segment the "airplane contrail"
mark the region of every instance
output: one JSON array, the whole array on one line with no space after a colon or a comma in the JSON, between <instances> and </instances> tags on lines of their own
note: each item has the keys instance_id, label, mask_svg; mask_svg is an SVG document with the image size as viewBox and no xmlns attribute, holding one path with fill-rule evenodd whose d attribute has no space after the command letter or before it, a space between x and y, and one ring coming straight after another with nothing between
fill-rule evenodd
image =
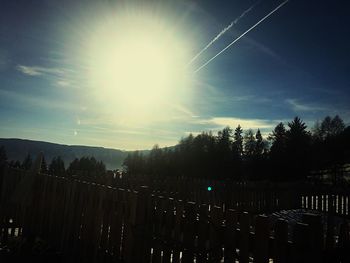
<instances>
[{"instance_id":1,"label":"airplane contrail","mask_svg":"<svg viewBox=\"0 0 350 263\"><path fill-rule=\"evenodd\" d=\"M204 48L191 59L187 65L189 65L192 63L206 50L216 41L224 34L233 26L238 23L238 21L242 18L254 8L260 1L259 1L255 3L250 7L246 10L238 17L233 21L226 27L221 31L220 31L218 35L213 38Z\"/></svg>"},{"instance_id":2,"label":"airplane contrail","mask_svg":"<svg viewBox=\"0 0 350 263\"><path fill-rule=\"evenodd\" d=\"M201 66L196 70L193 72L196 73L206 66L213 60L225 51L231 46L245 35L252 30L266 19L279 9L289 1L290 0L286 0L283 2L274 9L269 13L261 19L255 24L247 30L223 49L210 59Z\"/></svg>"}]
</instances>

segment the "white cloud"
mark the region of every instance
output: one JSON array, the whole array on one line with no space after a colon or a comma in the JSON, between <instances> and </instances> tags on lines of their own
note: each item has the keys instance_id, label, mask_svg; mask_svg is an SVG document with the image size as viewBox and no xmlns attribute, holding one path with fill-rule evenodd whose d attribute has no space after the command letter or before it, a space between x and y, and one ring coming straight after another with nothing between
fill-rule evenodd
<instances>
[{"instance_id":1,"label":"white cloud","mask_svg":"<svg viewBox=\"0 0 350 263\"><path fill-rule=\"evenodd\" d=\"M60 75L64 74L64 71L62 69L56 68L48 68L37 66L33 66L17 65L16 69L20 72L26 75L31 76L39 76L49 74Z\"/></svg>"},{"instance_id":2,"label":"white cloud","mask_svg":"<svg viewBox=\"0 0 350 263\"><path fill-rule=\"evenodd\" d=\"M71 86L71 83L69 81L62 79L61 79L56 82L58 86L63 87L67 87Z\"/></svg>"},{"instance_id":3,"label":"white cloud","mask_svg":"<svg viewBox=\"0 0 350 263\"><path fill-rule=\"evenodd\" d=\"M32 77L41 77L46 76L50 77L50 81L54 86L64 88L78 88L81 86L77 85L76 77L76 73L73 71L67 68L47 67L35 66L17 65L16 70L25 75Z\"/></svg>"},{"instance_id":4,"label":"white cloud","mask_svg":"<svg viewBox=\"0 0 350 263\"><path fill-rule=\"evenodd\" d=\"M243 129L271 129L271 130L282 120L276 120L254 119L244 119L240 118L222 117L214 117L212 118L199 120L199 123L205 125L214 125L222 127L229 126L232 128L238 127L236 126L240 125Z\"/></svg>"},{"instance_id":5,"label":"white cloud","mask_svg":"<svg viewBox=\"0 0 350 263\"><path fill-rule=\"evenodd\" d=\"M17 70L26 75L33 76L37 76L42 75L42 72L41 72L34 67L30 67L19 65L17 66Z\"/></svg>"}]
</instances>

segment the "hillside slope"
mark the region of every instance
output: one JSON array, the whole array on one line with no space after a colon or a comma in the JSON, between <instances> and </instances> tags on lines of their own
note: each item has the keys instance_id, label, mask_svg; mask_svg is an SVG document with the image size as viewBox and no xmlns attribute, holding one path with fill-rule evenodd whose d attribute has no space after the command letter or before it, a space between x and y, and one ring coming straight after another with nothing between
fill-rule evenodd
<instances>
[{"instance_id":1,"label":"hillside slope","mask_svg":"<svg viewBox=\"0 0 350 263\"><path fill-rule=\"evenodd\" d=\"M102 161L106 164L107 169L113 169L120 168L124 160L130 151L124 151L120 150L101 147L66 145L59 144L40 141L27 140L21 139L6 139L0 138L0 146L4 146L9 160L17 160L21 161L25 158L28 153L34 158L39 152L43 152L47 163L50 163L53 157L61 156L65 163L66 168L74 158L79 158L85 156L94 156L97 160Z\"/></svg>"}]
</instances>

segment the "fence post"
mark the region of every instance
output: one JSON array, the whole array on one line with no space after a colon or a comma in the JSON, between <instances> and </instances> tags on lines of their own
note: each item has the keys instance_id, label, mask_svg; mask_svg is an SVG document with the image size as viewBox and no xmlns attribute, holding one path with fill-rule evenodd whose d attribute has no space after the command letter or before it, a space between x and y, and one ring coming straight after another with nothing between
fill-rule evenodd
<instances>
[{"instance_id":1,"label":"fence post","mask_svg":"<svg viewBox=\"0 0 350 263\"><path fill-rule=\"evenodd\" d=\"M125 195L125 189L119 188L113 192L112 197L112 210L111 219L110 234L109 240L108 249L112 254L113 261L117 261L121 259L123 255L124 251L124 244L125 236L122 237L122 231L125 226L125 221L126 213L124 209L124 204L123 206Z\"/></svg>"},{"instance_id":2,"label":"fence post","mask_svg":"<svg viewBox=\"0 0 350 263\"><path fill-rule=\"evenodd\" d=\"M185 263L192 263L194 258L194 245L195 229L196 211L195 203L193 202L187 202L185 206L185 221L183 239L184 244L184 248L182 262Z\"/></svg>"},{"instance_id":3,"label":"fence post","mask_svg":"<svg viewBox=\"0 0 350 263\"><path fill-rule=\"evenodd\" d=\"M285 263L287 262L288 254L288 224L286 220L278 219L275 226L274 248L273 258L274 256L274 262L279 263Z\"/></svg>"},{"instance_id":4,"label":"fence post","mask_svg":"<svg viewBox=\"0 0 350 263\"><path fill-rule=\"evenodd\" d=\"M181 200L177 200L176 204L176 214L175 218L174 235L174 239L176 243L179 242L180 244L181 240L181 237L183 229L183 218L184 206L184 202ZM173 249L173 262L176 263L180 262L180 253L181 248L178 246Z\"/></svg>"},{"instance_id":5,"label":"fence post","mask_svg":"<svg viewBox=\"0 0 350 263\"><path fill-rule=\"evenodd\" d=\"M164 223L165 226L163 235L166 241L163 253L163 258L162 262L165 263L170 263L171 259L171 238L173 226L174 212L174 200L171 198L167 198L166 201L165 205L166 205L165 209L166 211Z\"/></svg>"},{"instance_id":6,"label":"fence post","mask_svg":"<svg viewBox=\"0 0 350 263\"><path fill-rule=\"evenodd\" d=\"M304 213L306 214L303 214L303 223L305 223L309 225L310 243L310 253L312 257L315 262L321 262L321 256L324 243L323 234L323 229L321 220L321 216L313 214L308 213Z\"/></svg>"},{"instance_id":7,"label":"fence post","mask_svg":"<svg viewBox=\"0 0 350 263\"><path fill-rule=\"evenodd\" d=\"M198 233L198 248L197 259L198 263L207 262L207 250L208 230L208 205L204 204L201 204L199 208L199 212Z\"/></svg>"},{"instance_id":8,"label":"fence post","mask_svg":"<svg viewBox=\"0 0 350 263\"><path fill-rule=\"evenodd\" d=\"M305 263L314 262L310 254L309 242L310 238L310 233L308 225L301 223L297 223L294 227L294 239L293 241L294 245L294 249L293 262L298 263Z\"/></svg>"},{"instance_id":9,"label":"fence post","mask_svg":"<svg viewBox=\"0 0 350 263\"><path fill-rule=\"evenodd\" d=\"M138 192L131 192L130 214L128 220L128 226L129 230L128 232L130 236L126 237L125 248L126 255L125 256L125 262L149 262L149 256L150 251L147 251L147 244L151 241L150 236L148 224L148 218L149 214L148 207L148 201L149 195L147 186L141 186Z\"/></svg>"},{"instance_id":10,"label":"fence post","mask_svg":"<svg viewBox=\"0 0 350 263\"><path fill-rule=\"evenodd\" d=\"M350 248L350 240L349 231L350 231L348 222L345 220L344 220L340 227L339 236L339 241L338 243L340 258L342 261L343 262L350 262L350 256L349 252Z\"/></svg>"},{"instance_id":11,"label":"fence post","mask_svg":"<svg viewBox=\"0 0 350 263\"><path fill-rule=\"evenodd\" d=\"M225 244L224 257L224 261L225 263L229 262L233 262L236 258L236 253L237 239L236 235L237 223L237 219L238 215L236 211L232 209L228 209L226 212L226 219L225 224L226 222L225 237Z\"/></svg>"},{"instance_id":12,"label":"fence post","mask_svg":"<svg viewBox=\"0 0 350 263\"><path fill-rule=\"evenodd\" d=\"M254 250L254 262L261 263L265 263L269 261L268 251L270 227L269 226L269 219L268 217L263 215L259 215L256 219L255 231Z\"/></svg>"},{"instance_id":13,"label":"fence post","mask_svg":"<svg viewBox=\"0 0 350 263\"><path fill-rule=\"evenodd\" d=\"M7 163L2 163L4 164L0 164L0 242L5 245L7 245L8 235L8 226L9 220L6 214L5 208L7 200L4 198L6 198L4 194L5 192L5 186L4 181L7 176L8 170L9 169ZM2 229L3 227L3 231L2 233Z\"/></svg>"},{"instance_id":14,"label":"fence post","mask_svg":"<svg viewBox=\"0 0 350 263\"><path fill-rule=\"evenodd\" d=\"M212 262L220 262L220 261L222 257L222 236L223 238L222 231L222 211L221 207L215 206L211 208L210 219L210 230L209 234L210 240L210 246L209 261Z\"/></svg>"},{"instance_id":15,"label":"fence post","mask_svg":"<svg viewBox=\"0 0 350 263\"><path fill-rule=\"evenodd\" d=\"M165 198L162 196L156 196L155 198L156 204L157 202L156 207L155 214L153 222L154 228L154 233L153 233L155 237L154 241L153 248L152 262L159 263L161 262L162 246L163 224L164 226L164 206Z\"/></svg>"},{"instance_id":16,"label":"fence post","mask_svg":"<svg viewBox=\"0 0 350 263\"><path fill-rule=\"evenodd\" d=\"M250 215L246 212L245 212L240 215L240 225L239 244L239 262L244 263L248 263L249 259L249 245L250 225Z\"/></svg>"},{"instance_id":17,"label":"fence post","mask_svg":"<svg viewBox=\"0 0 350 263\"><path fill-rule=\"evenodd\" d=\"M5 178L7 175L9 167L8 167L7 163L0 163L0 217L1 217L3 209L3 194L4 190L3 188L5 187L4 182Z\"/></svg>"},{"instance_id":18,"label":"fence post","mask_svg":"<svg viewBox=\"0 0 350 263\"><path fill-rule=\"evenodd\" d=\"M148 186L141 186L139 189L138 200L138 204L136 214L136 235L137 233L136 242L136 262L150 262L150 250L148 249L152 239L151 235L151 231L149 226L150 214L152 211L149 210L149 204L148 206L150 194Z\"/></svg>"},{"instance_id":19,"label":"fence post","mask_svg":"<svg viewBox=\"0 0 350 263\"><path fill-rule=\"evenodd\" d=\"M38 185L37 179L37 175L40 171L43 157L43 153L41 151L37 157L29 172L23 177L15 189L11 198L11 201L15 204L22 206L24 216L23 229L23 235L31 239L34 238L35 233L33 232L33 228L35 225L34 219L36 208L36 201L34 197L36 196L35 192L39 191L39 189L36 189Z\"/></svg>"}]
</instances>

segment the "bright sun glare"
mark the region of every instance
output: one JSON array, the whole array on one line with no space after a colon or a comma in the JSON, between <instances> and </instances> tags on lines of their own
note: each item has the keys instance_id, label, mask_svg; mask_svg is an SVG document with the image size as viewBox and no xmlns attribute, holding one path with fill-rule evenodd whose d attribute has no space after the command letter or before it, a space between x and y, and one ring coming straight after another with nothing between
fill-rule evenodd
<instances>
[{"instance_id":1,"label":"bright sun glare","mask_svg":"<svg viewBox=\"0 0 350 263\"><path fill-rule=\"evenodd\" d=\"M89 84L96 92L97 97L108 103L118 104L118 109L138 110L144 113L155 111L156 105L165 104L183 95L183 90L189 86L186 71L186 63L189 59L186 55L186 45L161 21L143 15L143 16L119 18L107 23L102 23L92 35L88 51L89 57Z\"/></svg>"}]
</instances>

